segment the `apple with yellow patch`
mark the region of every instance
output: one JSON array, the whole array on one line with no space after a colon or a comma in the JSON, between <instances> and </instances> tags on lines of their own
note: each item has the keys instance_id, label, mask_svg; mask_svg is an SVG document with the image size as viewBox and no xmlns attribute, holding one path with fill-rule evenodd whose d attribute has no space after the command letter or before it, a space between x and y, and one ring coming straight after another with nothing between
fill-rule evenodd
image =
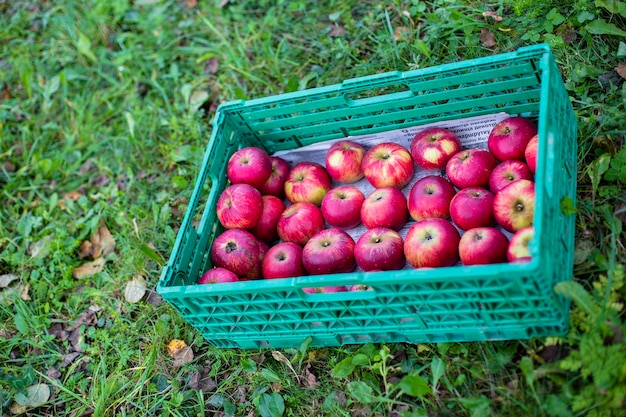
<instances>
[{"instance_id":1,"label":"apple with yellow patch","mask_svg":"<svg viewBox=\"0 0 626 417\"><path fill-rule=\"evenodd\" d=\"M415 135L411 142L410 151L414 161L421 168L425 170L440 170L445 169L448 162L453 156L462 150L461 142L455 133L445 128L433 127L421 131Z\"/></svg>"}]
</instances>

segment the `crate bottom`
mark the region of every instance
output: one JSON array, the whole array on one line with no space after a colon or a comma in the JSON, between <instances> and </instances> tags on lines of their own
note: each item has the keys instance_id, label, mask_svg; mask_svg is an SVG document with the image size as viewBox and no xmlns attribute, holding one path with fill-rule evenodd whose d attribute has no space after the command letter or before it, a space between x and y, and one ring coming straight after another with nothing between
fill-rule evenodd
<instances>
[{"instance_id":1,"label":"crate bottom","mask_svg":"<svg viewBox=\"0 0 626 417\"><path fill-rule=\"evenodd\" d=\"M500 341L509 340L526 340L534 337L551 336L561 336L567 333L569 329L568 319L561 322L548 324L543 323L532 326L522 326L516 325L500 326L496 329L492 328L453 329L447 329L410 332L383 332L361 333L335 335L331 334L312 334L310 347L324 347L371 343L425 343L458 342ZM269 337L256 336L256 337L237 336L236 340L232 338L209 337L205 334L205 339L212 345L219 348L240 348L244 349L267 348L286 348L300 346L309 336L297 335L273 335Z\"/></svg>"}]
</instances>

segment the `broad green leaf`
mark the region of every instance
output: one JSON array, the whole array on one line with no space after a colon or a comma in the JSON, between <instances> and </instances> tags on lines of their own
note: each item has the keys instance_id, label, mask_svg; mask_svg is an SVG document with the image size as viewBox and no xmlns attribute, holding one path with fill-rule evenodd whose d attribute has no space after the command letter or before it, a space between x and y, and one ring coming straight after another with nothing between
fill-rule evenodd
<instances>
[{"instance_id":1,"label":"broad green leaf","mask_svg":"<svg viewBox=\"0 0 626 417\"><path fill-rule=\"evenodd\" d=\"M237 408L235 404L228 400L225 400L223 404L224 413L226 417L230 417L236 414Z\"/></svg>"},{"instance_id":2,"label":"broad green leaf","mask_svg":"<svg viewBox=\"0 0 626 417\"><path fill-rule=\"evenodd\" d=\"M25 393L19 393L15 395L15 400L19 405L27 407L38 407L46 403L50 397L50 389L48 385L41 383L42 384L37 384L27 387Z\"/></svg>"},{"instance_id":3,"label":"broad green leaf","mask_svg":"<svg viewBox=\"0 0 626 417\"><path fill-rule=\"evenodd\" d=\"M570 410L568 405L568 401L564 400L561 396L553 395L549 395L543 406L544 410L552 417L569 417L574 416Z\"/></svg>"},{"instance_id":4,"label":"broad green leaf","mask_svg":"<svg viewBox=\"0 0 626 417\"><path fill-rule=\"evenodd\" d=\"M625 57L626 57L626 43L620 41L618 48L617 54L617 58L621 59Z\"/></svg>"},{"instance_id":5,"label":"broad green leaf","mask_svg":"<svg viewBox=\"0 0 626 417\"><path fill-rule=\"evenodd\" d=\"M433 392L435 392L439 381L444 374L446 369L446 365L443 360L435 356L431 362L431 371L432 379L431 383Z\"/></svg>"},{"instance_id":6,"label":"broad green leaf","mask_svg":"<svg viewBox=\"0 0 626 417\"><path fill-rule=\"evenodd\" d=\"M59 75L56 75L49 79L45 85L44 90L44 95L48 98L49 98L59 89L60 85L60 79Z\"/></svg>"},{"instance_id":7,"label":"broad green leaf","mask_svg":"<svg viewBox=\"0 0 626 417\"><path fill-rule=\"evenodd\" d=\"M490 407L491 402L487 397L482 396L480 397L461 398L460 401L463 405L463 406L467 408L470 413L470 417L486 417L494 415Z\"/></svg>"},{"instance_id":8,"label":"broad green leaf","mask_svg":"<svg viewBox=\"0 0 626 417\"><path fill-rule=\"evenodd\" d=\"M127 111L123 113L127 122L128 128L131 138L135 139L135 121L132 114Z\"/></svg>"},{"instance_id":9,"label":"broad green leaf","mask_svg":"<svg viewBox=\"0 0 626 417\"><path fill-rule=\"evenodd\" d=\"M600 35L626 36L626 31L619 28L614 24L606 22L604 19L597 19L590 23L585 26L586 30L591 34Z\"/></svg>"},{"instance_id":10,"label":"broad green leaf","mask_svg":"<svg viewBox=\"0 0 626 417\"><path fill-rule=\"evenodd\" d=\"M519 367L525 377L527 385L532 387L536 378L536 374L533 363L531 357L526 356L521 359Z\"/></svg>"},{"instance_id":11,"label":"broad green leaf","mask_svg":"<svg viewBox=\"0 0 626 417\"><path fill-rule=\"evenodd\" d=\"M96 57L93 53L91 47L91 42L89 38L84 34L82 32L78 32L78 39L76 43L76 47L78 52L93 62L97 61Z\"/></svg>"},{"instance_id":12,"label":"broad green leaf","mask_svg":"<svg viewBox=\"0 0 626 417\"><path fill-rule=\"evenodd\" d=\"M422 40L418 38L417 40L416 38L414 45L417 51L419 52L428 58L430 58L431 51L427 44Z\"/></svg>"},{"instance_id":13,"label":"broad green leaf","mask_svg":"<svg viewBox=\"0 0 626 417\"><path fill-rule=\"evenodd\" d=\"M15 325L18 331L23 334L28 334L29 332L29 327L25 317L20 313L17 313L14 317L14 319Z\"/></svg>"},{"instance_id":14,"label":"broad green leaf","mask_svg":"<svg viewBox=\"0 0 626 417\"><path fill-rule=\"evenodd\" d=\"M617 0L595 0L595 6L603 8L614 14L619 14L626 18L626 2Z\"/></svg>"},{"instance_id":15,"label":"broad green leaf","mask_svg":"<svg viewBox=\"0 0 626 417\"><path fill-rule=\"evenodd\" d=\"M353 362L353 357L349 356L338 363L334 366L331 372L331 375L336 378L344 378L350 375L356 366Z\"/></svg>"},{"instance_id":16,"label":"broad green leaf","mask_svg":"<svg viewBox=\"0 0 626 417\"><path fill-rule=\"evenodd\" d=\"M284 400L281 395L275 392L271 394L263 393L260 397L258 403L259 411L262 417L279 417L283 415L285 410Z\"/></svg>"},{"instance_id":17,"label":"broad green leaf","mask_svg":"<svg viewBox=\"0 0 626 417\"><path fill-rule=\"evenodd\" d=\"M357 354L352 358L352 362L354 365L358 365L362 366L370 364L369 363L369 359L367 355L360 353L358 354Z\"/></svg>"},{"instance_id":18,"label":"broad green leaf","mask_svg":"<svg viewBox=\"0 0 626 417\"><path fill-rule=\"evenodd\" d=\"M256 372L257 368L256 362L250 358L240 359L240 365L243 370L247 372L252 373Z\"/></svg>"},{"instance_id":19,"label":"broad green leaf","mask_svg":"<svg viewBox=\"0 0 626 417\"><path fill-rule=\"evenodd\" d=\"M161 255L145 243L140 244L140 250L150 259L157 263L159 266L163 266L164 262L164 261Z\"/></svg>"},{"instance_id":20,"label":"broad green leaf","mask_svg":"<svg viewBox=\"0 0 626 417\"><path fill-rule=\"evenodd\" d=\"M347 387L349 392L352 396L356 400L362 403L370 403L376 401L377 397L373 393L373 389L366 383L362 381L356 381L349 383Z\"/></svg>"},{"instance_id":21,"label":"broad green leaf","mask_svg":"<svg viewBox=\"0 0 626 417\"><path fill-rule=\"evenodd\" d=\"M281 380L279 376L275 373L267 368L264 368L261 370L261 374L267 381L272 382L280 382Z\"/></svg>"},{"instance_id":22,"label":"broad green leaf","mask_svg":"<svg viewBox=\"0 0 626 417\"><path fill-rule=\"evenodd\" d=\"M427 394L431 392L431 389L428 384L423 378L416 374L407 374L398 384L398 388L404 393L413 397L422 398Z\"/></svg>"},{"instance_id":23,"label":"broad green leaf","mask_svg":"<svg viewBox=\"0 0 626 417\"><path fill-rule=\"evenodd\" d=\"M565 281L556 284L554 288L556 293L572 299L578 307L590 316L595 317L596 314L592 297L579 283L572 281Z\"/></svg>"},{"instance_id":24,"label":"broad green leaf","mask_svg":"<svg viewBox=\"0 0 626 417\"><path fill-rule=\"evenodd\" d=\"M587 173L591 180L592 184L592 191L595 195L595 193L599 184L603 174L608 170L611 158L609 154L605 153L597 158L588 166Z\"/></svg>"}]
</instances>

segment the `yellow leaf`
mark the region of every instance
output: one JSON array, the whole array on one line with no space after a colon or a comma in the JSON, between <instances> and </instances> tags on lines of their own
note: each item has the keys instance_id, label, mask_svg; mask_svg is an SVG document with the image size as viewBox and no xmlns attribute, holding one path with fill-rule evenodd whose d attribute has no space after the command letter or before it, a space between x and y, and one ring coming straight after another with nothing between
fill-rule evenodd
<instances>
[{"instance_id":1,"label":"yellow leaf","mask_svg":"<svg viewBox=\"0 0 626 417\"><path fill-rule=\"evenodd\" d=\"M174 339L170 341L171 342L167 345L169 356L173 356L179 351L185 347L187 346L185 342L181 340L177 339Z\"/></svg>"}]
</instances>

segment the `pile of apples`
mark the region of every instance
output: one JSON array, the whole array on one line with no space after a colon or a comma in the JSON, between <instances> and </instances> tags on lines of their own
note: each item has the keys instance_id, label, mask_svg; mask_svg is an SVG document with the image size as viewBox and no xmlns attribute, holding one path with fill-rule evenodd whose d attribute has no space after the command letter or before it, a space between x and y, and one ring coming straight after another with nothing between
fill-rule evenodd
<instances>
[{"instance_id":1,"label":"pile of apples","mask_svg":"<svg viewBox=\"0 0 626 417\"><path fill-rule=\"evenodd\" d=\"M326 153L325 166L311 161L300 162L291 167L287 161L255 147L242 148L232 155L227 164L228 185L218 198L216 209L217 216L225 231L215 238L209 254L215 267L202 274L199 284L352 272L357 267L365 271L395 270L405 268L435 268L458 264L471 265L529 261L531 257L528 246L533 237L535 190L534 177L538 147L537 126L525 117L509 117L496 125L489 134L486 149L462 149L460 140L451 130L438 127L422 130L413 138L409 150L395 142L380 143L367 150L360 144L347 140L335 142ZM363 289L364 286L308 288L306 292L331 292ZM367 196L352 183L365 179L376 189ZM345 231L361 225L367 229L356 241ZM425 175L407 189L418 166Z\"/></svg>"}]
</instances>

